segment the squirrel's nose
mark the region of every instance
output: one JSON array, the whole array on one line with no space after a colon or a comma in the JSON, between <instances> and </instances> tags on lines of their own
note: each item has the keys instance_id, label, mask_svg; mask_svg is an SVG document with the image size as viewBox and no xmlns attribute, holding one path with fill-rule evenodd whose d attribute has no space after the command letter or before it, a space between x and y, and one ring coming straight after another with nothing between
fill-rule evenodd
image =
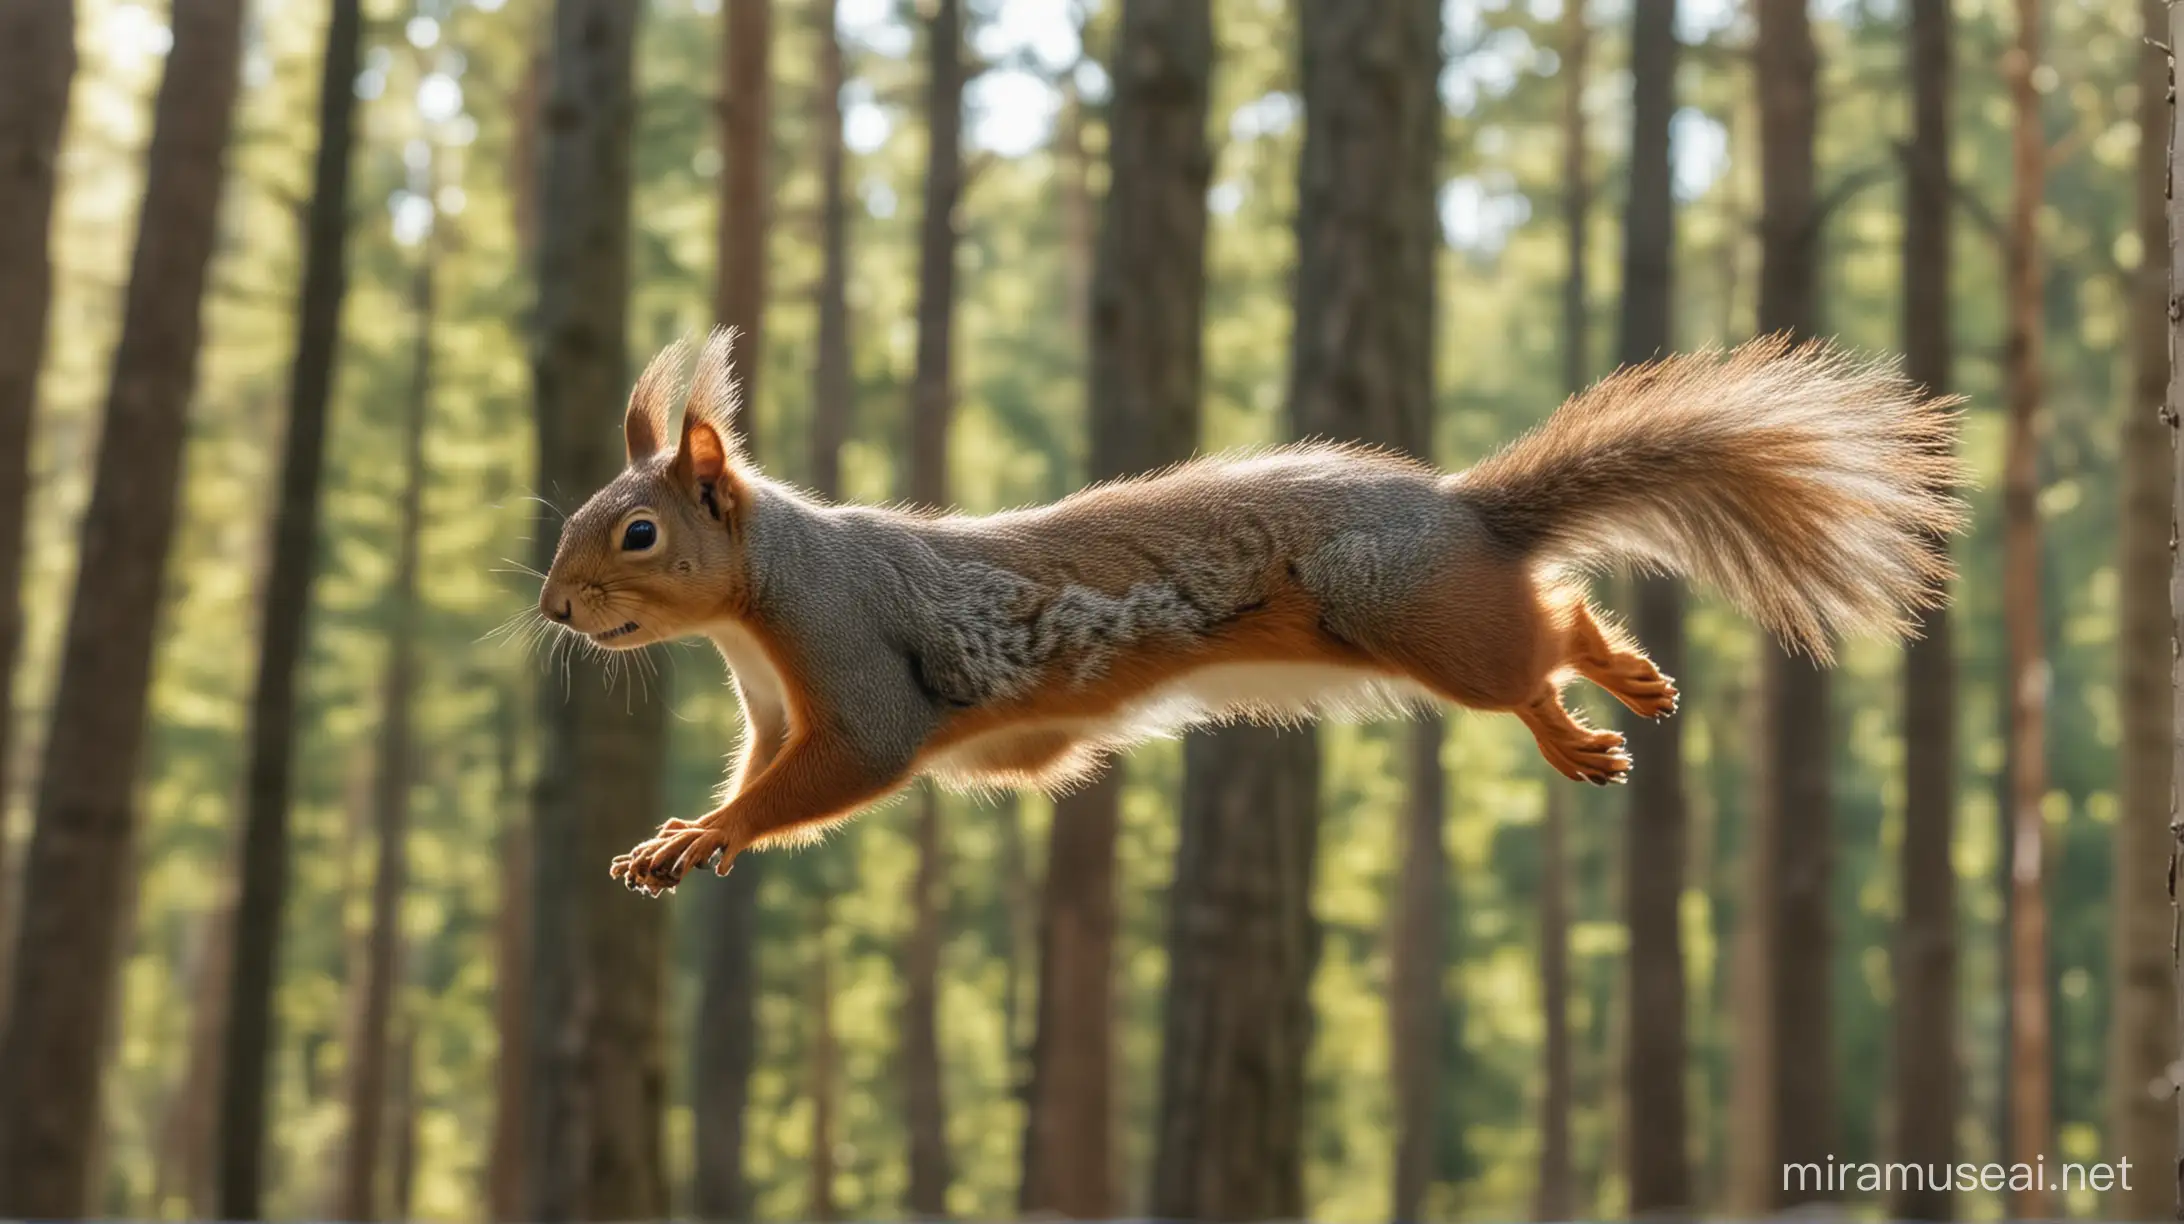
<instances>
[{"instance_id":1,"label":"squirrel's nose","mask_svg":"<svg viewBox=\"0 0 2184 1224\"><path fill-rule=\"evenodd\" d=\"M558 622L567 623L573 615L573 601L564 597L558 608L554 607L549 597L542 596L540 608L544 614Z\"/></svg>"}]
</instances>

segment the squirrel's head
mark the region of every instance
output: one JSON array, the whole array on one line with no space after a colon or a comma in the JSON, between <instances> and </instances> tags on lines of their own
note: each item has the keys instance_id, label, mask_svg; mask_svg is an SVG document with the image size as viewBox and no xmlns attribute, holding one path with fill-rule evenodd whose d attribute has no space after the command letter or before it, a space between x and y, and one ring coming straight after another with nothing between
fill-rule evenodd
<instances>
[{"instance_id":1,"label":"squirrel's head","mask_svg":"<svg viewBox=\"0 0 2184 1224\"><path fill-rule=\"evenodd\" d=\"M740 396L730 363L734 332L717 329L699 356L676 444L668 443L673 404L687 351L679 341L655 357L635 384L625 416L626 469L566 519L538 602L543 616L603 648L631 649L689 634L739 611L747 597L744 532L752 491L733 427Z\"/></svg>"}]
</instances>

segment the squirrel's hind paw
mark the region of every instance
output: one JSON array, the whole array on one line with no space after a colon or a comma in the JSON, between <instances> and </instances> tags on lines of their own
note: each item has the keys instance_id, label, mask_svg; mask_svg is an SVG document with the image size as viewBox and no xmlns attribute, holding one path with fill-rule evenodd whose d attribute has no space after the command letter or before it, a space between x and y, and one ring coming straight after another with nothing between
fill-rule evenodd
<instances>
[{"instance_id":1,"label":"squirrel's hind paw","mask_svg":"<svg viewBox=\"0 0 2184 1224\"><path fill-rule=\"evenodd\" d=\"M701 863L717 866L726 858L726 835L701 823L669 821L660 834L636 846L628 853L617 857L610 866L610 875L631 889L655 897L671 891L691 869Z\"/></svg>"}]
</instances>

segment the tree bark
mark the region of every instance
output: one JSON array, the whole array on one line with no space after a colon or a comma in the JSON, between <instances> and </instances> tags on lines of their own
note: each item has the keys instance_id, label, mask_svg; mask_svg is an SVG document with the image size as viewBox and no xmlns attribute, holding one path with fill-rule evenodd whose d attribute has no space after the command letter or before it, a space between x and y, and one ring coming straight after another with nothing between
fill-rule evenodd
<instances>
[{"instance_id":1,"label":"tree bark","mask_svg":"<svg viewBox=\"0 0 2184 1224\"><path fill-rule=\"evenodd\" d=\"M844 82L843 52L837 28L837 0L827 0L819 6L820 70L817 103L821 146L822 216L822 271L817 300L818 321L813 378L811 477L814 490L829 500L840 496L840 450L848 436L852 412L852 377L847 293L848 209L845 188L845 150L840 97ZM812 1111L806 1216L820 1224L838 1218L838 1207L834 1196L836 1091L840 1056L834 1028L831 934L832 900L823 886L814 903L810 1082Z\"/></svg>"},{"instance_id":2,"label":"tree bark","mask_svg":"<svg viewBox=\"0 0 2184 1224\"><path fill-rule=\"evenodd\" d=\"M1391 1217L1397 1220L1425 1219L1427 1195L1434 1178L1438 1144L1437 1116L1443 1080L1442 1043L1447 1009L1442 996L1442 972L1445 961L1443 927L1448 899L1447 851L1442 836L1446 784L1439 760L1444 737L1442 719L1430 718L1402 728L1408 756L1409 788L1402 818L1402 851L1392 928L1392 958L1389 997L1391 1080L1397 1126Z\"/></svg>"},{"instance_id":3,"label":"tree bark","mask_svg":"<svg viewBox=\"0 0 2184 1224\"><path fill-rule=\"evenodd\" d=\"M912 884L912 929L904 961L905 991L902 1021L902 1068L908 1136L908 1209L917 1217L929 1219L945 1217L947 1190L951 1173L946 1131L946 1111L938 1035L939 960L941 951L946 864L938 793L929 784L918 791L916 830L917 864Z\"/></svg>"},{"instance_id":4,"label":"tree bark","mask_svg":"<svg viewBox=\"0 0 2184 1224\"><path fill-rule=\"evenodd\" d=\"M2169 372L2162 417L2172 458L2172 515L2169 539L2178 540L2177 507L2184 507L2184 447L2179 440L2179 423L2184 420L2184 191L2179 191L2177 155L2184 112L2171 98L2166 120L2168 164L2165 185L2167 228L2167 303ZM2184 654L2175 650L2175 643L2184 643L2184 552L2172 544L2169 557L2171 625L2172 735L2170 810L2169 897L2171 908L2171 973L2176 993L2176 1012L2180 1027L2173 1036L2171 1049L2184 1049L2184 962L2178 962L2176 951L2184 940L2184 911L2180 911L2176 883L2184 854ZM2169 1095L2176 1113L2176 1145L2172 1162L2175 1211L2184 1219L2184 1093L2172 1082ZM2171 94L2175 83L2176 48L2184 44L2184 0L2166 0ZM2146 256L2150 263L2155 257L2151 247Z\"/></svg>"},{"instance_id":5,"label":"tree bark","mask_svg":"<svg viewBox=\"0 0 2184 1224\"><path fill-rule=\"evenodd\" d=\"M658 816L664 743L664 703L610 690L598 661L585 652L570 660L566 689L541 693L542 746L534 801L530 1057L527 1216L533 1220L630 1219L666 1214L660 1133L665 1095L661 1021L665 908L625 892L605 872L605 865ZM609 481L624 462L619 418L626 391L634 35L641 7L612 0L559 0L555 7L550 92L542 117L543 178L538 221L539 290L533 367L542 489L580 495ZM548 516L537 525L541 565L549 560L558 525Z\"/></svg>"},{"instance_id":6,"label":"tree bark","mask_svg":"<svg viewBox=\"0 0 2184 1224\"><path fill-rule=\"evenodd\" d=\"M743 1220L751 1213L744 1154L750 1076L756 1059L757 891L766 865L759 856L745 856L738 869L701 895L704 968L697 1018L692 1034L693 1210L702 1219ZM740 330L735 363L746 407L737 420L746 446L757 455L760 380L764 361L765 251L770 218L769 198L771 0L732 0L723 7L721 134L723 160L716 296L716 322Z\"/></svg>"},{"instance_id":7,"label":"tree bark","mask_svg":"<svg viewBox=\"0 0 2184 1224\"><path fill-rule=\"evenodd\" d=\"M400 505L396 562L389 594L387 651L381 683L381 710L371 803L377 852L358 1026L348 1053L347 1126L335 1207L341 1220L366 1221L379 1219L378 1175L390 1094L389 1031L399 985L402 899L406 890L408 810L414 767L412 712L417 666L415 643L425 467L424 438L432 389L433 267L437 243L427 239L413 275L413 371L403 444L405 480Z\"/></svg>"},{"instance_id":8,"label":"tree bark","mask_svg":"<svg viewBox=\"0 0 2184 1224\"><path fill-rule=\"evenodd\" d=\"M928 74L926 109L928 159L920 234L916 353L911 402L908 490L911 501L935 507L948 506L948 442L953 405L952 362L956 272L956 213L962 185L961 130L964 78L960 0L937 0L927 28ZM913 882L912 929L905 959L906 984L902 1034L902 1068L908 1138L909 1183L905 1203L912 1214L930 1218L945 1215L950 1173L938 1032L938 971L943 918L941 897L946 871L938 796L929 784L919 789L916 834L918 860Z\"/></svg>"},{"instance_id":9,"label":"tree bark","mask_svg":"<svg viewBox=\"0 0 2184 1224\"><path fill-rule=\"evenodd\" d=\"M1569 927L1567 826L1571 799L1561 780L1550 775L1542 824L1539 922L1541 991L1543 1024L1540 1113L1540 1139L1533 1218L1558 1222L1574 1215L1571 1139L1572 1057L1569 1029ZM1588 83L1591 36L1586 0L1566 0L1563 17L1563 167L1566 270L1563 288L1563 347L1565 391L1574 395L1590 381L1590 324L1587 258L1591 192L1584 93Z\"/></svg>"},{"instance_id":10,"label":"tree bark","mask_svg":"<svg viewBox=\"0 0 2184 1224\"><path fill-rule=\"evenodd\" d=\"M1894 1159L1934 1168L1955 1164L1958 1087L1956 880L1952 854L1956 791L1956 670L1949 612L1939 607L1924 612L1904 662L1905 822L1899 861L1901 899L1894 972ZM1906 373L1930 395L1947 394L1951 383L1951 173L1949 164L1954 25L1949 0L1913 0L1909 23L1909 73L1913 89L1913 136L1906 160L1903 307ZM1946 1220L1954 1217L1954 1197L1947 1189L1903 1185L1893 1192L1889 1212L1898 1219Z\"/></svg>"},{"instance_id":11,"label":"tree bark","mask_svg":"<svg viewBox=\"0 0 2184 1224\"><path fill-rule=\"evenodd\" d=\"M394 1129L389 1141L387 1206L389 1218L398 1221L412 1220L417 1159L417 1127L419 1112L416 1081L416 1023L414 1018L405 1021L391 1051L391 1080L388 1093L388 1110Z\"/></svg>"},{"instance_id":12,"label":"tree bark","mask_svg":"<svg viewBox=\"0 0 2184 1224\"><path fill-rule=\"evenodd\" d=\"M1757 817L1770 825L1765 840L1772 854L1765 900L1772 909L1766 926L1771 1030L1771 1165L1823 1161L1831 1151L1834 1120L1830 990L1830 730L1827 672L1808 655L1771 640L1763 648L1765 802ZM1816 202L1814 144L1817 121L1817 61L1806 0L1759 0L1755 69L1761 130L1762 248L1758 316L1760 332L1812 336L1817 330L1819 241L1821 221ZM1775 1179L1774 1206L1785 1208L1833 1196L1823 1188Z\"/></svg>"},{"instance_id":13,"label":"tree bark","mask_svg":"<svg viewBox=\"0 0 2184 1224\"><path fill-rule=\"evenodd\" d=\"M2162 806L2171 786L2172 698L2162 672L2151 663L2173 653L2165 570L2175 504L2163 411L2169 377L2167 269L2156 256L2167 242L2166 187L2169 68L2161 0L2141 0L2143 31L2139 76L2138 225L2144 251L2133 298L2135 380L2121 428L2118 673L2122 724L2120 799L2113 839L2113 977L2117 998L2111 1014L2109 1148L2149 1171L2174 1159L2179 1129L2167 1096L2173 1089L2168 1065L2177 1058L2177 1022L2167 938L2171 917L2161 868L2171 840ZM2162 1178L2142 1176L2104 1205L2113 1218L2154 1220L2176 1212L2175 1188Z\"/></svg>"},{"instance_id":14,"label":"tree bark","mask_svg":"<svg viewBox=\"0 0 2184 1224\"><path fill-rule=\"evenodd\" d=\"M0 8L0 75L15 84L0 94L0 1016L5 1016L14 925L7 823L14 757L12 682L22 634L21 586L30 482L30 436L45 341L52 274L49 240L61 132L76 62L73 0L28 0Z\"/></svg>"},{"instance_id":15,"label":"tree bark","mask_svg":"<svg viewBox=\"0 0 2184 1224\"><path fill-rule=\"evenodd\" d=\"M839 1212L834 1196L835 1099L839 1057L833 1017L832 949L830 945L831 899L823 892L814 900L815 920L813 928L812 1003L810 1034L810 1090L812 1097L809 1176L806 1219L821 1224L835 1220Z\"/></svg>"},{"instance_id":16,"label":"tree bark","mask_svg":"<svg viewBox=\"0 0 2184 1224\"><path fill-rule=\"evenodd\" d=\"M1085 302L1070 311L1088 322L1090 480L1105 480L1159 468L1188 458L1197 445L1201 388L1207 185L1212 165L1206 134L1213 59L1211 5L1205 0L1125 0L1110 61L1114 91L1109 112L1110 180ZM1118 1210L1112 1100L1114 1059L1112 992L1117 916L1116 842L1123 775L1119 762L1096 781L1056 801L1041 901L1038 999L1019 1208L1088 1219L1113 1216ZM1090 202L1079 198L1084 158L1078 115L1071 115L1064 221Z\"/></svg>"},{"instance_id":17,"label":"tree bark","mask_svg":"<svg viewBox=\"0 0 2184 1224\"><path fill-rule=\"evenodd\" d=\"M533 865L528 828L513 823L503 832L498 860L502 865L501 909L495 918L495 987L494 1008L497 1049L494 1077L495 1110L486 1171L486 1217L497 1224L510 1224L523 1218L526 1172L523 1161L527 1071L529 1066L528 922L531 906L529 883ZM511 805L518 800L514 786L504 785L501 793Z\"/></svg>"},{"instance_id":18,"label":"tree bark","mask_svg":"<svg viewBox=\"0 0 2184 1224\"><path fill-rule=\"evenodd\" d=\"M250 712L250 744L237 863L237 917L230 927L231 950L217 1135L218 1211L224 1219L254 1219L260 1214L270 1061L278 1042L273 1004L281 918L287 886L289 809L297 706L296 684L316 563L316 538L326 425L347 277L348 194L362 20L356 0L335 0L330 9L319 95L320 139L304 236L305 258L295 354L290 370L289 423L261 609L260 653Z\"/></svg>"},{"instance_id":19,"label":"tree bark","mask_svg":"<svg viewBox=\"0 0 2184 1224\"><path fill-rule=\"evenodd\" d=\"M1568 944L1570 917L1567 895L1569 790L1550 780L1542 827L1541 956L1542 1001L1545 1023L1542 1057L1541 1137L1533 1218L1540 1221L1565 1221L1577 1214L1572 1173L1571 1117L1573 1092L1571 1043L1568 1022L1570 990Z\"/></svg>"},{"instance_id":20,"label":"tree bark","mask_svg":"<svg viewBox=\"0 0 2184 1224\"><path fill-rule=\"evenodd\" d=\"M1645 764L1632 775L1625 855L1624 903L1630 942L1625 1020L1623 1139L1621 1146L1632 1215L1669 1214L1693 1207L1687 1140L1685 980L1679 914L1685 868L1687 809L1682 772L1682 721L1655 722L1626 718L1624 730L1632 756ZM1625 216L1618 358L1625 365L1656 359L1670 349L1674 226L1669 129L1675 106L1676 0L1635 0L1631 20L1632 123L1629 185ZM1633 628L1661 670L1672 675L1683 670L1683 595L1680 585L1669 579L1642 576L1635 582Z\"/></svg>"},{"instance_id":21,"label":"tree bark","mask_svg":"<svg viewBox=\"0 0 2184 1224\"><path fill-rule=\"evenodd\" d=\"M829 500L840 497L840 452L850 433L853 387L847 298L849 210L845 182L846 153L840 95L845 81L843 50L837 28L838 0L827 0L819 6L820 74L817 102L822 184L821 229L822 267L817 302L810 473L813 490Z\"/></svg>"},{"instance_id":22,"label":"tree bark","mask_svg":"<svg viewBox=\"0 0 2184 1224\"><path fill-rule=\"evenodd\" d=\"M2013 204L2007 228L2005 284L2008 323L2004 359L2008 411L2004 480L2004 611L2011 735L2009 803L2012 831L2010 1134L2012 1159L2023 1161L2052 1150L2052 1096L2045 877L2046 835L2041 803L2047 788L2045 722L2049 673L2045 657L2038 510L2042 382L2042 270L2036 235L2046 158L2038 95L2033 77L2041 55L2042 14L2039 0L2015 0L2016 42L2003 64L2013 106ZM2043 1186L2036 1186L2011 1196L2010 1213L2021 1219L2048 1215L2051 1199Z\"/></svg>"},{"instance_id":23,"label":"tree bark","mask_svg":"<svg viewBox=\"0 0 2184 1224\"><path fill-rule=\"evenodd\" d=\"M1303 1213L1304 1073L1311 1028L1309 989L1319 944L1310 893L1318 830L1319 755L1312 734L1240 726L1188 741L1182 827L1170 902L1170 961L1151 1216L1189 1219L1295 1218ZM1430 0L1310 0L1299 10L1305 128L1299 175L1298 248L1288 413L1293 434L1364 441L1423 455L1430 452L1434 270L1438 253L1440 6ZM1407 855L1439 853L1438 820L1427 848L1419 846L1434 780L1417 770L1439 739L1437 718L1412 731L1414 815L1403 822ZM1436 1014L1434 949L1402 946L1403 1015ZM1434 1051L1413 1049L1401 1055L1429 1106L1409 1105L1410 1117L1429 1119L1439 1074ZM1398 904L1405 913L1441 912L1444 903L1414 893Z\"/></svg>"},{"instance_id":24,"label":"tree bark","mask_svg":"<svg viewBox=\"0 0 2184 1224\"><path fill-rule=\"evenodd\" d=\"M230 966L232 902L224 902L203 919L190 991L192 1002L186 1067L163 1118L156 1161L153 1202L156 1209L178 1199L192 1216L211 1217L214 1207L213 1181L214 1129Z\"/></svg>"},{"instance_id":25,"label":"tree bark","mask_svg":"<svg viewBox=\"0 0 2184 1224\"><path fill-rule=\"evenodd\" d=\"M100 1036L109 1023L125 912L114 903L115 873L133 871L134 793L143 742L154 637L178 491L186 409L195 384L203 291L216 238L225 156L238 80L242 16L239 0L205 0L174 11L172 45L154 109L143 205L88 506L82 522L82 549L38 787L24 881L10 1011L0 1035L0 1215L27 1218L71 1217L86 1212L88 1163L99 1128Z\"/></svg>"},{"instance_id":26,"label":"tree bark","mask_svg":"<svg viewBox=\"0 0 2184 1224\"><path fill-rule=\"evenodd\" d=\"M737 370L746 408L736 424L751 455L759 455L757 426L766 285L766 246L770 220L771 56L772 0L731 0L723 6L722 88L720 98L722 157L722 197L719 220L715 313L719 324L740 329Z\"/></svg>"}]
</instances>

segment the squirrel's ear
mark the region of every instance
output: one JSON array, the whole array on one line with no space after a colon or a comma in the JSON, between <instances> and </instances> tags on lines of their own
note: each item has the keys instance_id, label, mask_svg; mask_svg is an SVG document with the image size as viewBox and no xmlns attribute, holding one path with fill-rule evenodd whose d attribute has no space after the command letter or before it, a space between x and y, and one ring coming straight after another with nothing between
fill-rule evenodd
<instances>
[{"instance_id":1,"label":"squirrel's ear","mask_svg":"<svg viewBox=\"0 0 2184 1224\"><path fill-rule=\"evenodd\" d=\"M670 414L681 372L687 357L687 345L678 339L661 351L646 367L633 388L625 415L626 457L631 463L650 458L664 449L667 443Z\"/></svg>"},{"instance_id":2,"label":"squirrel's ear","mask_svg":"<svg viewBox=\"0 0 2184 1224\"><path fill-rule=\"evenodd\" d=\"M740 390L730 361L737 332L732 328L716 328L701 353L686 406L675 467L716 519L725 518L741 490L734 470L740 460L733 423L740 406Z\"/></svg>"}]
</instances>

